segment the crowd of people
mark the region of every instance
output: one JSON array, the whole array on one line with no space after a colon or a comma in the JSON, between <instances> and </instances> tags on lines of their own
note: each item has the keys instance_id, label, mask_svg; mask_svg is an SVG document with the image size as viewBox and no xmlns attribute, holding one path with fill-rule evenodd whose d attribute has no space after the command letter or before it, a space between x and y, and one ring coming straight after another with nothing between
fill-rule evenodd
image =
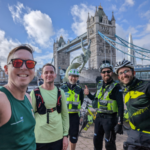
<instances>
[{"instance_id":1,"label":"crowd of people","mask_svg":"<svg viewBox=\"0 0 150 150\"><path fill-rule=\"evenodd\" d=\"M55 66L49 63L45 64L42 68L42 73L41 77L44 81L37 88L31 91L30 95L26 93L26 89L33 78L35 73L35 66L37 62L34 60L33 53L33 49L29 46L25 45L21 45L11 50L7 58L7 64L4 66L5 72L8 76L8 84L7 84L0 88L0 150L67 150L69 144L70 150L75 150L78 139L80 117L80 110L85 96L92 100L92 105L97 112L94 128L93 142L95 150L102 150L103 146L103 139L105 142L105 146L106 150L116 150L116 134L123 134L123 125L124 103L127 107L129 118L129 123L131 127L127 140L123 144L123 150L146 150L150 149L150 82L137 79L135 76L134 66L131 62L125 59L118 63L113 67L110 63L105 63L100 66L100 74L102 78L97 85L97 89L94 95L92 95L87 86L83 90L77 82L79 78L79 73L77 69L71 69L68 74L68 82L64 84L59 88L54 85L54 81L57 75L56 74ZM115 82L112 77L112 76L115 71L121 84Z\"/></svg>"}]
</instances>

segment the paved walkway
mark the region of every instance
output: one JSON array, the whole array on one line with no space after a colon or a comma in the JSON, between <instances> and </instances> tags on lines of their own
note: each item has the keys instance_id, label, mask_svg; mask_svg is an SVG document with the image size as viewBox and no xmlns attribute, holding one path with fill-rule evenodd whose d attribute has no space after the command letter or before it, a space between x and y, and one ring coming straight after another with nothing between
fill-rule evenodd
<instances>
[{"instance_id":1,"label":"paved walkway","mask_svg":"<svg viewBox=\"0 0 150 150\"><path fill-rule=\"evenodd\" d=\"M87 132L86 134L86 132L81 134L81 136L79 137L77 145L76 150L94 150L93 142L93 138L92 138L94 130L94 126L91 126ZM123 143L127 138L127 134L125 130L125 134L121 135L117 134L116 142L117 150L123 150ZM103 141L103 148L104 147L105 147L105 143ZM107 149L104 148L102 149L105 150ZM70 148L66 149L69 150L69 149ZM82 136L84 137L81 137Z\"/></svg>"}]
</instances>

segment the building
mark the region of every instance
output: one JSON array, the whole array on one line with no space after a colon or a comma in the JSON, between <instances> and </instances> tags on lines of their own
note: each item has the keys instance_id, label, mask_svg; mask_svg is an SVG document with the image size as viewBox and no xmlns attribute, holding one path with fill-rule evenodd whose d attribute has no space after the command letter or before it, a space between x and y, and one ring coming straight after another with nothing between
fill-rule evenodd
<instances>
[{"instance_id":1,"label":"building","mask_svg":"<svg viewBox=\"0 0 150 150\"><path fill-rule=\"evenodd\" d=\"M128 54L131 54L129 55L128 56L128 60L132 62L134 66L135 64L136 66L136 58L134 57L129 56L131 55L135 56L135 51L131 48L134 48L133 43L132 36L130 32L129 36L129 40L128 43L129 41L128 47L131 47L129 48L128 49Z\"/></svg>"},{"instance_id":2,"label":"building","mask_svg":"<svg viewBox=\"0 0 150 150\"><path fill-rule=\"evenodd\" d=\"M8 82L8 75L6 75L4 70L2 68L0 64L0 82Z\"/></svg>"},{"instance_id":3,"label":"building","mask_svg":"<svg viewBox=\"0 0 150 150\"><path fill-rule=\"evenodd\" d=\"M110 21L105 13L102 6L101 5L97 8L96 6L95 15L91 17L89 13L88 15L87 22L87 32L77 37L71 41L65 42L62 36L53 44L53 51L54 65L56 69L56 72L59 76L60 70L60 69L64 70L68 69L67 68L70 64L70 52L71 52L80 48L82 48L77 45L81 45L80 43L82 37L83 41L85 41L84 45L88 45L88 44L91 39L91 47L90 45L91 56L89 60L89 71L84 69L81 73L81 77L82 75L84 82L91 80L91 78L87 78L87 74L89 75L89 77L93 76L97 77L97 74L99 74L99 68L102 63L108 62L112 64L113 65L115 65L116 61L116 51L117 50L112 47L99 36L98 31L99 31L105 35L113 40L116 40L115 36L116 32L115 18L113 13L112 12L112 16ZM59 82L60 76L56 79L58 83ZM95 78L94 81L96 81Z\"/></svg>"},{"instance_id":4,"label":"building","mask_svg":"<svg viewBox=\"0 0 150 150\"><path fill-rule=\"evenodd\" d=\"M95 15L90 17L88 14L87 25L87 39L92 41L90 49L91 53L91 57L89 61L89 68L98 69L102 63L107 62L112 63L114 66L116 62L116 50L112 47L99 36L98 31L99 31L105 35L113 40L115 40L116 39L114 35L116 34L115 18L113 12L112 13L112 17L110 21L105 13L102 6L100 5L98 8L96 7Z\"/></svg>"},{"instance_id":5,"label":"building","mask_svg":"<svg viewBox=\"0 0 150 150\"><path fill-rule=\"evenodd\" d=\"M150 65L136 65L134 69L135 69L136 73L136 77L139 79L148 80L150 80Z\"/></svg>"}]
</instances>

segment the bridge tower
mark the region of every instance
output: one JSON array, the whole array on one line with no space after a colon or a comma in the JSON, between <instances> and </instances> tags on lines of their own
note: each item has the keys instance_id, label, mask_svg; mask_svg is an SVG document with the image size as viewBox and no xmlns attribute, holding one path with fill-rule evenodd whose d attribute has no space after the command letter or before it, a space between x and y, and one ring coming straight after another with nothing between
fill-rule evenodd
<instances>
[{"instance_id":1,"label":"bridge tower","mask_svg":"<svg viewBox=\"0 0 150 150\"><path fill-rule=\"evenodd\" d=\"M114 36L116 33L115 18L113 13L112 11L112 16L111 20L108 20L108 18L105 13L101 5L98 8L96 7L95 15L90 17L88 13L87 24L87 38L88 42L91 38L91 48L90 46L91 53L91 57L89 61L89 68L98 69L103 62L109 62L115 65L116 61L116 50L113 48L107 43L98 35L98 31L99 31L108 37L114 40L115 40L115 36Z\"/></svg>"},{"instance_id":2,"label":"bridge tower","mask_svg":"<svg viewBox=\"0 0 150 150\"><path fill-rule=\"evenodd\" d=\"M56 73L59 74L60 69L62 69L67 70L65 69L69 66L70 62L70 53L66 53L65 51L59 51L61 52L56 51L59 49L57 48L63 47L66 43L63 38L63 36L60 36L59 41L58 38L56 42L54 42L53 47L53 52L54 64L56 68Z\"/></svg>"}]
</instances>

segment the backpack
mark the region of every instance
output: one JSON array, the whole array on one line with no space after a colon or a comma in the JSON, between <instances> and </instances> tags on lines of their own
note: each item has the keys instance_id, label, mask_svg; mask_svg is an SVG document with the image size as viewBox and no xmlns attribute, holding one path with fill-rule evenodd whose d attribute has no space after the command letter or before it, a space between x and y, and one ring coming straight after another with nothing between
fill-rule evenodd
<instances>
[{"instance_id":1,"label":"backpack","mask_svg":"<svg viewBox=\"0 0 150 150\"><path fill-rule=\"evenodd\" d=\"M39 87L38 87L35 89L34 90L36 101L37 111L34 113L38 112L40 114L46 114L47 110L44 104L45 103L41 94ZM58 92L58 94L56 108L58 113L61 113L61 92L59 88L57 86Z\"/></svg>"}]
</instances>

